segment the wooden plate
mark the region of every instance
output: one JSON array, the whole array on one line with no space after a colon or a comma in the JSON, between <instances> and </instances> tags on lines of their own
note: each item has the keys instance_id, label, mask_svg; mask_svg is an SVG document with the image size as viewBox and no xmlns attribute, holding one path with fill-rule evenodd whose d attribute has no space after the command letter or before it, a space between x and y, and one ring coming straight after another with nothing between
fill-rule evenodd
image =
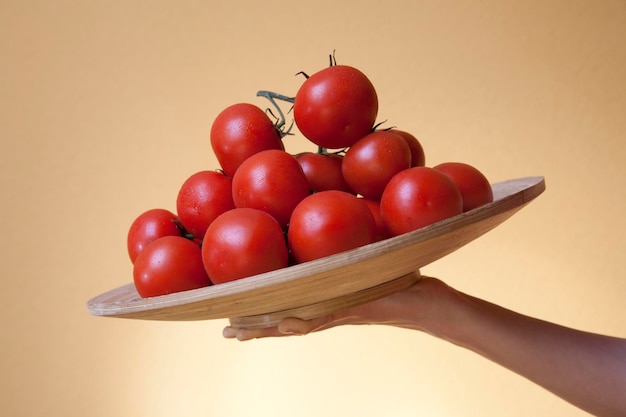
<instances>
[{"instance_id":1,"label":"wooden plate","mask_svg":"<svg viewBox=\"0 0 626 417\"><path fill-rule=\"evenodd\" d=\"M526 177L493 184L494 202L421 229L332 256L231 282L183 292L143 299L137 293L132 283L123 286L100 295L88 301L87 306L92 315L153 320L181 321L229 318L233 326L252 327L270 326L287 316L308 319L372 300L406 288L419 279L418 269L451 253L499 225L539 195L545 190L544 177Z\"/></svg>"}]
</instances>

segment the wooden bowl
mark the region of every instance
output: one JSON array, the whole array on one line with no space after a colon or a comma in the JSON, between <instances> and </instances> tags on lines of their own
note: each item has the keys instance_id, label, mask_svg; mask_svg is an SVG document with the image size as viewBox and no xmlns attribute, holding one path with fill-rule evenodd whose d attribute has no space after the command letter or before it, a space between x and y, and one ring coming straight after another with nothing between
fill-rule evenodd
<instances>
[{"instance_id":1,"label":"wooden bowl","mask_svg":"<svg viewBox=\"0 0 626 417\"><path fill-rule=\"evenodd\" d=\"M99 295L88 301L87 306L91 315L152 320L183 321L229 318L232 326L253 328L271 326L286 317L310 319L375 299L409 287L419 278L419 269L453 252L502 223L539 195L545 190L544 177L526 177L493 184L494 202L418 230L331 256L231 282L198 289L143 299L137 293L132 283Z\"/></svg>"}]
</instances>

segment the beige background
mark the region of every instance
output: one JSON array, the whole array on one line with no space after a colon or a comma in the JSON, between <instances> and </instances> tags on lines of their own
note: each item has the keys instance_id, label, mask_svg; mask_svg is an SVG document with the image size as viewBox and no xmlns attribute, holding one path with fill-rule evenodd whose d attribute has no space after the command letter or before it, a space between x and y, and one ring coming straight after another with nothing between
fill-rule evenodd
<instances>
[{"instance_id":1,"label":"beige background","mask_svg":"<svg viewBox=\"0 0 626 417\"><path fill-rule=\"evenodd\" d=\"M137 213L152 207L173 208L178 187L191 172L216 167L207 136L213 118L223 107L241 100L266 105L254 95L259 88L294 94L301 80L294 73L322 69L334 48L339 62L361 68L379 89L381 119L417 134L426 149L428 165L456 159L476 165L494 182L529 175L545 175L548 189L541 197L493 232L423 270L465 291L522 312L578 328L626 337L626 279L624 274L626 189L626 2L617 1L325 1L40 1L0 0L0 76L1 274L0 408L6 416L414 416L578 416L586 415L523 379L471 353L415 332L375 327L342 328L306 337L238 343L220 338L225 321L160 323L90 317L84 304L92 296L131 281L131 267L125 251L125 232ZM301 139L293 137L289 150L303 149Z\"/></svg>"}]
</instances>

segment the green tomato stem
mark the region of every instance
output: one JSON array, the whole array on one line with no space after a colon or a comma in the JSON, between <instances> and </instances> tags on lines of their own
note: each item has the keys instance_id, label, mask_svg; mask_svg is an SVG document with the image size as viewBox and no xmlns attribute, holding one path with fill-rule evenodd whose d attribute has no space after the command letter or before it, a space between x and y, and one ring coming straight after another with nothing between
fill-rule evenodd
<instances>
[{"instance_id":1,"label":"green tomato stem","mask_svg":"<svg viewBox=\"0 0 626 417\"><path fill-rule=\"evenodd\" d=\"M277 93L265 90L261 90L257 92L257 96L264 97L271 101L273 104L275 100L279 100L291 103L293 104L295 100L295 97L290 97Z\"/></svg>"},{"instance_id":2,"label":"green tomato stem","mask_svg":"<svg viewBox=\"0 0 626 417\"><path fill-rule=\"evenodd\" d=\"M257 92L257 96L264 97L269 100L272 105L278 114L278 119L275 125L276 128L282 137L289 135L294 123L293 120L291 124L287 129L284 128L286 123L286 118L282 110L275 100L279 100L287 102L294 104L295 98L291 97L265 90L261 90ZM271 109L268 109L272 115Z\"/></svg>"}]
</instances>

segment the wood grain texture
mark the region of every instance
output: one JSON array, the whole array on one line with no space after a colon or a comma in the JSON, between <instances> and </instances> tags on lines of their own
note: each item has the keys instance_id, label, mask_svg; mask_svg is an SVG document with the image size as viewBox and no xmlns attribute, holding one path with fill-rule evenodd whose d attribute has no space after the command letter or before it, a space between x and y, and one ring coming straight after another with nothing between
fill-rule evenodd
<instances>
[{"instance_id":1,"label":"wood grain texture","mask_svg":"<svg viewBox=\"0 0 626 417\"><path fill-rule=\"evenodd\" d=\"M282 319L290 317L296 317L305 320L316 318L369 302L406 289L413 285L420 277L419 271L414 271L408 274L373 287L332 299L291 309L265 314L244 317L232 318L229 319L231 326L251 329L256 328L268 327L277 325Z\"/></svg>"},{"instance_id":2,"label":"wood grain texture","mask_svg":"<svg viewBox=\"0 0 626 417\"><path fill-rule=\"evenodd\" d=\"M231 318L233 323L248 323L252 325L266 325L284 316L284 312L303 318L310 318L341 305L341 297L348 297L347 303L358 302L355 294L368 295L359 300L365 302L383 293L377 294L375 288L408 275L458 249L504 222L545 190L544 177L526 177L493 184L494 202L415 231L321 259L231 282L183 292L143 299L137 293L132 283L109 291L88 301L87 306L91 314L100 316L154 320L181 321ZM397 290L403 289L401 284Z\"/></svg>"}]
</instances>

